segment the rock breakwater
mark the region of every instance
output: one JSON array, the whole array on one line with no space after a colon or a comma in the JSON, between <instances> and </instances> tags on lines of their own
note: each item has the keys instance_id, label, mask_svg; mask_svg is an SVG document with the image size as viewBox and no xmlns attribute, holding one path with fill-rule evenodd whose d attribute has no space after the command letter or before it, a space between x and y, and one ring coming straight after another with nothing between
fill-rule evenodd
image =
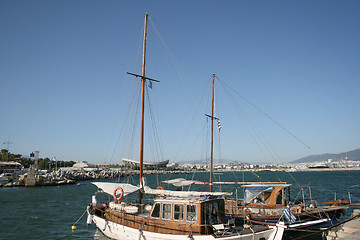
<instances>
[{"instance_id":1,"label":"rock breakwater","mask_svg":"<svg viewBox=\"0 0 360 240\"><path fill-rule=\"evenodd\" d=\"M62 170L46 172L42 171L38 171L35 175L35 186L52 186L68 184L74 184L78 181L94 180L99 179L105 179L118 178L132 176L136 176L140 174L139 170L119 169L103 169L105 170L89 171L66 171ZM4 187L25 186L28 172L13 181L6 184L0 184L0 187ZM144 175L170 174L186 174L191 172L189 171L180 171L176 170L172 171L156 170L145 170Z\"/></svg>"}]
</instances>

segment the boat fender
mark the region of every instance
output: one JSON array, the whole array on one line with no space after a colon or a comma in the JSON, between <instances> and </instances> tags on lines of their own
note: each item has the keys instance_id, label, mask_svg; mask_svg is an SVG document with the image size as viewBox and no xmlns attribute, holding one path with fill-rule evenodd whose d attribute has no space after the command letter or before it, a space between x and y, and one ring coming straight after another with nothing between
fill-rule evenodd
<instances>
[{"instance_id":1,"label":"boat fender","mask_svg":"<svg viewBox=\"0 0 360 240\"><path fill-rule=\"evenodd\" d=\"M245 208L245 213L246 215L250 215L252 212L249 208Z\"/></svg>"},{"instance_id":2,"label":"boat fender","mask_svg":"<svg viewBox=\"0 0 360 240\"><path fill-rule=\"evenodd\" d=\"M143 233L141 228L140 226L139 233L139 240L143 239L141 238L145 239L145 236L144 238Z\"/></svg>"},{"instance_id":3,"label":"boat fender","mask_svg":"<svg viewBox=\"0 0 360 240\"><path fill-rule=\"evenodd\" d=\"M135 214L138 213L139 209L137 206L125 206L124 211L127 213Z\"/></svg>"},{"instance_id":4,"label":"boat fender","mask_svg":"<svg viewBox=\"0 0 360 240\"><path fill-rule=\"evenodd\" d=\"M122 198L124 194L124 191L122 187L119 187L115 189L113 195L115 202L119 202ZM119 197L116 196L118 190L120 190L121 193Z\"/></svg>"},{"instance_id":5,"label":"boat fender","mask_svg":"<svg viewBox=\"0 0 360 240\"><path fill-rule=\"evenodd\" d=\"M144 210L150 212L152 208L153 207L149 204L147 204L144 209L146 209Z\"/></svg>"},{"instance_id":6,"label":"boat fender","mask_svg":"<svg viewBox=\"0 0 360 240\"><path fill-rule=\"evenodd\" d=\"M164 188L160 186L159 186L155 189L158 190L164 190Z\"/></svg>"},{"instance_id":7,"label":"boat fender","mask_svg":"<svg viewBox=\"0 0 360 240\"><path fill-rule=\"evenodd\" d=\"M104 223L103 230L101 231L105 231L107 224L107 220L105 220Z\"/></svg>"},{"instance_id":8,"label":"boat fender","mask_svg":"<svg viewBox=\"0 0 360 240\"><path fill-rule=\"evenodd\" d=\"M90 213L89 209L90 211L90 207L88 205L87 210L88 215L87 218L87 224L90 225L92 221L93 217L94 216Z\"/></svg>"}]
</instances>

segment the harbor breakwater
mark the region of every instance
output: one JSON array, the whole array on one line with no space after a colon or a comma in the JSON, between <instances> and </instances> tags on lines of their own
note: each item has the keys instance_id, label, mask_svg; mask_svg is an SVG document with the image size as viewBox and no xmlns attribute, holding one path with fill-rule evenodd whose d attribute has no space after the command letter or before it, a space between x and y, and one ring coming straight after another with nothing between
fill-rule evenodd
<instances>
[{"instance_id":1,"label":"harbor breakwater","mask_svg":"<svg viewBox=\"0 0 360 240\"><path fill-rule=\"evenodd\" d=\"M137 176L140 174L139 170L130 170L116 169L118 170L110 169L103 169L105 170L91 171L67 171L61 170L46 172L40 172L40 171L35 174L35 186L53 186L69 184L74 184L78 181L94 180L99 179L104 179L119 178L133 176ZM174 170L175 171L155 170L144 170L144 175L151 175L174 174L185 174L190 173L190 171ZM0 187L11 187L26 186L27 173L26 173L18 178L11 182L4 184L0 184Z\"/></svg>"}]
</instances>

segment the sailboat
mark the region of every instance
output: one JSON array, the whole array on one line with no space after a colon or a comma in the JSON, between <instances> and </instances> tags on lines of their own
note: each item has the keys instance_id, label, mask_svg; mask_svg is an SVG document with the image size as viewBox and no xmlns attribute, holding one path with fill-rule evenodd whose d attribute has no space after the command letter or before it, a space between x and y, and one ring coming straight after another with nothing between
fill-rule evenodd
<instances>
[{"instance_id":1,"label":"sailboat","mask_svg":"<svg viewBox=\"0 0 360 240\"><path fill-rule=\"evenodd\" d=\"M139 186L135 186L127 183L109 183L99 182L93 183L104 193L113 196L114 201L99 203L97 202L96 195L92 196L92 201L87 208L88 217L87 224L95 223L98 228L108 237L115 239L144 239L148 240L171 239L179 239L208 240L212 239L233 240L241 239L264 240L281 240L285 228L281 224L274 226L251 226L249 225L237 226L232 222L225 219L225 205L224 196L231 194L224 192L204 192L192 191L184 192L164 190L160 187L157 189L152 189L146 185L143 177L144 109L144 90L146 81L157 81L145 76L145 64L146 42L148 14L145 14L142 71L142 75L130 74L141 78L142 86L140 148L140 167ZM138 190L139 192L139 201L136 203L121 201L123 197ZM151 204L145 204L143 201L143 194L151 194L157 196L153 199Z\"/></svg>"},{"instance_id":2,"label":"sailboat","mask_svg":"<svg viewBox=\"0 0 360 240\"><path fill-rule=\"evenodd\" d=\"M348 203L341 201L333 201L321 203L313 202L309 205L305 205L305 201L301 202L291 203L290 198L290 189L291 185L284 182L213 182L213 124L213 120L217 120L219 124L219 119L214 116L214 104L215 74L212 74L212 110L211 115L205 115L211 119L211 141L210 164L210 179L209 183L211 193L214 184L222 184L241 185L244 189L244 199L229 200L225 199L225 209L227 218L234 219L239 222L247 221L254 224L271 225L276 225L280 219L286 219L286 229L319 228L333 226L339 222L340 216L344 214L344 210L349 207Z\"/></svg>"},{"instance_id":3,"label":"sailboat","mask_svg":"<svg viewBox=\"0 0 360 240\"><path fill-rule=\"evenodd\" d=\"M290 196L290 188L292 185L285 182L274 182L270 183L266 182L250 182L241 184L244 189L244 199L226 200L226 214L240 221L247 220L254 223L271 225L276 223L281 218L287 219L286 220L287 229L301 229L306 228L317 229L332 226L339 222L340 216L344 214L345 209L349 208L348 204L333 201L325 203L318 203L314 201L309 205L305 205L305 201L291 201ZM231 183L223 183L221 184L233 184ZM288 215L283 214L287 212Z\"/></svg>"}]
</instances>

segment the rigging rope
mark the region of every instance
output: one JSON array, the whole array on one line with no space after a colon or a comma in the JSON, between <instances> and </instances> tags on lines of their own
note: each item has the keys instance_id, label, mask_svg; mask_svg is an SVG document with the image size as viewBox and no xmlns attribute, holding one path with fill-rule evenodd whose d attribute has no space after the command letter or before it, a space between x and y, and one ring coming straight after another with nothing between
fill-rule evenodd
<instances>
[{"instance_id":1,"label":"rigging rope","mask_svg":"<svg viewBox=\"0 0 360 240\"><path fill-rule=\"evenodd\" d=\"M256 105L239 93L239 92L234 89L230 87L225 83L221 81L218 77L216 77L219 81L222 84L232 90L243 99L256 109L261 113L264 115L277 125L286 132L293 137L302 144L306 147L310 149L314 152L317 153L317 152L303 141L298 137L282 125L277 121L267 114Z\"/></svg>"},{"instance_id":2,"label":"rigging rope","mask_svg":"<svg viewBox=\"0 0 360 240\"><path fill-rule=\"evenodd\" d=\"M272 118L258 107L242 95L239 92L232 88L222 81L216 76L216 80L218 80L220 84L223 88L230 100L233 104L240 116L247 125L247 127L250 127L257 136L267 150L268 152L274 160L276 159L274 155L283 162L284 162L279 156L269 143L266 140L259 131L246 116L244 113L243 109L241 108L239 104L237 104L235 100L232 96L227 89L230 89L238 95L257 110L279 126L280 127L308 148L314 151L315 153L315 151L296 136ZM301 187L300 183L297 181L291 173L288 173L293 180L294 180L297 185ZM261 152L264 154L261 147L256 139L252 136L254 140L258 146Z\"/></svg>"},{"instance_id":3,"label":"rigging rope","mask_svg":"<svg viewBox=\"0 0 360 240\"><path fill-rule=\"evenodd\" d=\"M149 16L149 20L157 35L167 54L170 60L170 61L175 68L177 74L172 74L175 75L180 75L183 80L185 80L185 84L182 84L180 88L180 86L177 86L177 89L179 89L185 86L188 92L190 93L195 88L191 80L190 82L189 80L185 73L182 69L180 65L177 61L174 54L172 52L165 42L163 37L161 35L151 18Z\"/></svg>"}]
</instances>

